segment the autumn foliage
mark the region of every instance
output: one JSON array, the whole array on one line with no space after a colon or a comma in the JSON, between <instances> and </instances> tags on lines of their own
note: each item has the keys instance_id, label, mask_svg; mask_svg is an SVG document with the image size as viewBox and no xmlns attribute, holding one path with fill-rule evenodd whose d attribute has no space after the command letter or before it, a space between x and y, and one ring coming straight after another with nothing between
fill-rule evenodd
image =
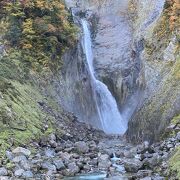
<instances>
[{"instance_id":1,"label":"autumn foliage","mask_svg":"<svg viewBox=\"0 0 180 180\"><path fill-rule=\"evenodd\" d=\"M7 24L6 32L4 38L7 47L15 47L25 51L23 52L35 55L36 63L42 64L43 66L47 66L55 62L58 62L65 50L70 47L73 46L76 40L76 29L72 22L70 15L65 8L64 4L59 0L1 0L0 5L0 10L1 14L0 18L5 20Z\"/></svg>"},{"instance_id":2,"label":"autumn foliage","mask_svg":"<svg viewBox=\"0 0 180 180\"><path fill-rule=\"evenodd\" d=\"M180 0L167 0L165 6L167 14L169 18L169 25L171 30L173 30L178 27L176 26L179 25L180 21Z\"/></svg>"}]
</instances>

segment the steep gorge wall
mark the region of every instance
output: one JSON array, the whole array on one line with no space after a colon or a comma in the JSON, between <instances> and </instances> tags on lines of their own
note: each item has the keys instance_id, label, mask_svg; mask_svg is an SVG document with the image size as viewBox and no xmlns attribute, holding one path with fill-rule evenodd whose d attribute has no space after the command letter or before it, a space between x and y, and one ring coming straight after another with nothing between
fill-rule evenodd
<instances>
[{"instance_id":1,"label":"steep gorge wall","mask_svg":"<svg viewBox=\"0 0 180 180\"><path fill-rule=\"evenodd\" d=\"M138 81L140 74L140 64L139 53L135 53L135 52L132 46L133 39L132 34L132 28L129 23L129 20L127 14L128 5L128 1L120 1L116 0L114 1L107 0L81 1L82 0L77 1L67 0L66 2L68 7L74 8L76 13L78 11L85 15L90 24L92 32L93 46L94 61L94 65L97 77L106 84L118 103L119 109L123 115L126 121L130 118L133 112L137 105L140 86L140 81ZM78 90L82 93L82 97L87 96L83 94L85 91ZM88 114L80 107L82 113ZM85 103L88 98L83 98ZM78 62L74 57L73 61ZM74 110L75 114L77 111L75 108ZM80 73L82 77L85 75ZM86 92L90 92L90 90L86 90ZM88 107L84 107L84 109L88 109ZM89 102L84 104L89 105ZM83 88L84 84L80 87ZM77 76L73 76L77 79ZM80 65L82 62L80 60Z\"/></svg>"},{"instance_id":2,"label":"steep gorge wall","mask_svg":"<svg viewBox=\"0 0 180 180\"><path fill-rule=\"evenodd\" d=\"M142 38L144 42L144 50L141 55L141 58L143 63L143 67L142 71L144 71L146 87L144 91L143 97L143 101L139 108L129 123L129 128L127 132L127 138L133 142L137 142L146 140L151 141L158 140L162 135L164 130L168 125L173 117L178 115L180 112L180 92L179 77L180 71L179 64L180 58L179 60L178 28L175 26L180 23L174 20L174 28L170 30L171 22L171 18L169 14L173 15L173 8L175 8L175 4L168 4L168 1L157 1L151 4L157 6L157 9L161 8L160 13L154 13L157 11L153 11L152 21L146 21L149 23L141 24L142 20L146 15L150 17L150 14L145 14L143 13L150 9L149 3L141 1L142 2L138 4L136 0L137 10L136 12L139 18L135 20L135 39ZM154 14L158 17L154 20ZM179 8L179 5L176 7ZM144 28L146 24L146 28Z\"/></svg>"}]
</instances>

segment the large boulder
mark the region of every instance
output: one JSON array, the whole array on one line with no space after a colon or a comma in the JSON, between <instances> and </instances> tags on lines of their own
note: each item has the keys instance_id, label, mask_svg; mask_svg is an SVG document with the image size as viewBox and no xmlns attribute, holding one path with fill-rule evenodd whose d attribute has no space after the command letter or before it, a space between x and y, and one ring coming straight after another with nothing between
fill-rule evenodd
<instances>
[{"instance_id":1,"label":"large boulder","mask_svg":"<svg viewBox=\"0 0 180 180\"><path fill-rule=\"evenodd\" d=\"M57 159L53 161L54 165L56 166L57 170L61 170L65 168L65 166L62 160L61 159Z\"/></svg>"},{"instance_id":2,"label":"large boulder","mask_svg":"<svg viewBox=\"0 0 180 180\"><path fill-rule=\"evenodd\" d=\"M2 167L1 169L0 167L0 176L4 176L8 175L8 172L6 168Z\"/></svg>"},{"instance_id":3,"label":"large boulder","mask_svg":"<svg viewBox=\"0 0 180 180\"><path fill-rule=\"evenodd\" d=\"M89 146L87 145L88 144L83 141L80 141L75 143L76 150L80 153L87 153L89 150Z\"/></svg>"},{"instance_id":4,"label":"large boulder","mask_svg":"<svg viewBox=\"0 0 180 180\"><path fill-rule=\"evenodd\" d=\"M56 166L53 164L49 162L43 162L41 166L42 168L42 169L50 171L52 171L56 172Z\"/></svg>"},{"instance_id":5,"label":"large boulder","mask_svg":"<svg viewBox=\"0 0 180 180\"><path fill-rule=\"evenodd\" d=\"M18 155L24 155L28 157L30 156L31 152L30 150L20 147L18 147L12 151L13 154Z\"/></svg>"},{"instance_id":6,"label":"large boulder","mask_svg":"<svg viewBox=\"0 0 180 180\"><path fill-rule=\"evenodd\" d=\"M17 177L21 177L25 171L22 169L17 169L14 173L15 176Z\"/></svg>"},{"instance_id":7,"label":"large boulder","mask_svg":"<svg viewBox=\"0 0 180 180\"><path fill-rule=\"evenodd\" d=\"M98 168L101 169L108 169L111 165L112 164L110 160L109 155L105 154L103 154L99 156L98 161Z\"/></svg>"},{"instance_id":8,"label":"large boulder","mask_svg":"<svg viewBox=\"0 0 180 180\"><path fill-rule=\"evenodd\" d=\"M136 159L131 159L133 160L126 160L126 162L124 164L125 170L128 172L137 173L140 168L141 170L142 164L143 166L142 162Z\"/></svg>"},{"instance_id":9,"label":"large boulder","mask_svg":"<svg viewBox=\"0 0 180 180\"><path fill-rule=\"evenodd\" d=\"M80 170L78 166L77 166L75 162L71 162L73 163L68 164L68 171L71 176L73 176L79 172Z\"/></svg>"},{"instance_id":10,"label":"large boulder","mask_svg":"<svg viewBox=\"0 0 180 180\"><path fill-rule=\"evenodd\" d=\"M22 161L26 161L27 160L26 156L22 155L20 155L15 157L11 160L15 163L20 163Z\"/></svg>"}]
</instances>

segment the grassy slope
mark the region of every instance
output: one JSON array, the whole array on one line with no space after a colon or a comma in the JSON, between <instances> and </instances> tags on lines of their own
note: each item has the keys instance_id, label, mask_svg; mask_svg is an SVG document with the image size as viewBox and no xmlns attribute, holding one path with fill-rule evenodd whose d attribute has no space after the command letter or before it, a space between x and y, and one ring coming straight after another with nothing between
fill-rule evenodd
<instances>
[{"instance_id":1,"label":"grassy slope","mask_svg":"<svg viewBox=\"0 0 180 180\"><path fill-rule=\"evenodd\" d=\"M64 117L62 108L57 104L56 100L50 96L51 92L49 92L48 97L44 95L43 90L50 91L52 90L51 84L47 82L49 75L58 70L62 64L61 57L62 53L76 42L76 28L72 22L71 23L70 15L66 10L63 1L56 0L52 2L40 0L33 1L34 5L32 7L32 1L28 0L25 5L23 2L15 1L7 4L7 1L0 1L0 44L6 44L6 53L3 57L0 53L0 157L2 157L6 149L12 146L23 145L27 145L30 141L34 139L38 140L41 136L46 135L54 131L61 133L61 129L57 129L55 114L59 116L64 120L68 120L68 118ZM37 102L41 102L45 103L46 107L52 109L53 111L43 110L43 107ZM45 76L46 80L41 77Z\"/></svg>"},{"instance_id":2,"label":"grassy slope","mask_svg":"<svg viewBox=\"0 0 180 180\"><path fill-rule=\"evenodd\" d=\"M22 145L27 144L33 139L39 139L41 136L46 135L54 131L56 131L54 118L52 114L45 112L42 108L38 103L42 101L52 108L57 113L61 114L62 110L57 104L55 100L50 97L45 97L40 89L38 84L33 81L34 77L31 76L27 65L22 61L20 53L17 50L5 56L0 58L0 156L2 157L6 149L12 146Z\"/></svg>"}]
</instances>

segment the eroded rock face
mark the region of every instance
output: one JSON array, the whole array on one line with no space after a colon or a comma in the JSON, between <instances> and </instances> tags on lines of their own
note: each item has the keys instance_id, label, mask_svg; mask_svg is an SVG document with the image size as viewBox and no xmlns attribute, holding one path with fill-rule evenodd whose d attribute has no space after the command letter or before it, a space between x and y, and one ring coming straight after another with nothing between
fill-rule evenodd
<instances>
[{"instance_id":1,"label":"eroded rock face","mask_svg":"<svg viewBox=\"0 0 180 180\"><path fill-rule=\"evenodd\" d=\"M58 102L64 106L64 108L70 112L73 112L78 119L78 120L92 125L97 128L101 129L100 121L98 115L95 102L94 103L93 94L93 88L91 82L87 65L85 62L85 56L83 52L83 48L81 42L81 37L77 45L74 49L69 50L63 57L64 61L62 72L57 79L54 79L54 90L57 97Z\"/></svg>"},{"instance_id":2,"label":"eroded rock face","mask_svg":"<svg viewBox=\"0 0 180 180\"><path fill-rule=\"evenodd\" d=\"M179 71L177 67L179 67L179 63L178 56L174 50L174 46L177 42L176 36L174 32L168 34L166 28L162 29L163 19L167 17L164 13L166 10L164 6L165 0L152 1L148 4L145 0L143 1L137 1L137 15L138 17L135 21L134 27L136 30L134 36L136 40L144 38L144 42L145 48L141 54L141 57L143 65L142 71L144 71L145 77L146 87L144 91L141 105L129 123L129 127L127 133L127 137L131 142L135 142L147 140L151 142L158 140L163 133L172 118L180 113L180 96L179 75ZM163 31L162 30L166 32L160 40L156 33ZM171 64L168 62L171 61Z\"/></svg>"},{"instance_id":3,"label":"eroded rock face","mask_svg":"<svg viewBox=\"0 0 180 180\"><path fill-rule=\"evenodd\" d=\"M95 73L98 78L106 84L116 100L123 117L126 121L130 118L136 107L139 99L138 94L140 86L139 79L142 74L140 74L141 66L139 55L140 54L135 52L140 50L138 48L138 43L133 47L133 37L132 28L129 23L127 12L128 6L128 1L122 0L124 1L114 0L116 1L104 0L83 1L81 0L76 1L70 0L66 0L67 7L72 9L73 14L83 16L88 20L92 31L93 49ZM64 84L63 91L64 96L63 100L61 99L66 109L75 113L79 120L84 121L95 126L95 127L100 128L99 119L97 114L96 105L93 101L93 90L91 84L87 66L85 62L85 58L81 44L81 38L76 48L67 53L64 57L64 71L62 84ZM80 26L80 21L75 18L76 23Z\"/></svg>"},{"instance_id":4,"label":"eroded rock face","mask_svg":"<svg viewBox=\"0 0 180 180\"><path fill-rule=\"evenodd\" d=\"M92 31L94 58L94 64L96 72L96 76L107 85L109 89L116 99L123 117L127 119L131 119L127 133L127 138L134 142L147 140L152 141L157 140L172 117L180 112L179 101L179 77L176 66L180 67L178 62L176 62L177 58L174 53L177 41L174 36L168 36L168 41L160 40L155 35L155 31L162 18L163 9L165 0L142 0L144 1L137 0L133 1L135 9L133 13L129 11L129 1L91 0L77 0L79 1L67 0L68 7L76 7L76 12L81 10L81 15L85 16L89 21ZM84 56L80 42L77 47L69 53L64 56L64 67L63 82L67 86L63 90L64 96L63 101L66 108L76 114L80 120L93 124L99 127L98 122L97 113L94 102L92 102L92 89L86 64L84 61ZM178 77L174 80L174 74ZM135 109L136 113L132 116Z\"/></svg>"},{"instance_id":5,"label":"eroded rock face","mask_svg":"<svg viewBox=\"0 0 180 180\"><path fill-rule=\"evenodd\" d=\"M130 102L130 97L138 91L140 85L137 80L140 75L140 68L141 70L139 54L138 53L139 49L133 46L133 30L128 18L128 5L129 1L113 1L108 0L104 1L94 1L90 3L89 1L84 1L83 6L85 10L86 5L90 11L97 17L98 21L95 26L92 20L92 27L96 27L96 30L92 31L96 33L93 36L94 64L98 78L106 84L113 95L115 97L120 109L120 111L127 110L126 107L128 103L128 99ZM128 111L129 114L133 112L135 106L136 107L137 103L133 103L132 107L130 107L131 111L132 112ZM129 118L124 116L127 120Z\"/></svg>"}]
</instances>

